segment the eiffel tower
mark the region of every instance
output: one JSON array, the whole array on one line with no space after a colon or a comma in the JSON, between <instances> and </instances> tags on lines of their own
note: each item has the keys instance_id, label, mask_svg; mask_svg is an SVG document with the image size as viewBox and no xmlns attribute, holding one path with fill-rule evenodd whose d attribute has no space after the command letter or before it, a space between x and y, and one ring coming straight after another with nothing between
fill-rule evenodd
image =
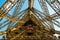
<instances>
[{"instance_id":1,"label":"eiffel tower","mask_svg":"<svg viewBox=\"0 0 60 40\"><path fill-rule=\"evenodd\" d=\"M4 28L6 25L8 25L8 28L5 31L2 31L0 32L0 35L6 34L6 36L3 36L2 40L60 40L60 35L59 38L55 37L54 34L60 34L60 31L58 31L54 29L54 25L55 25L57 26L60 27L60 22L57 21L56 19L60 19L60 1L59 0L38 0L39 4L41 6L42 9L44 11L42 12L33 7L34 3L35 0L28 0L28 8L20 12L19 12L21 10L21 8L26 0L8 0L3 4L3 6L0 8L0 22L4 17L6 20L3 23L0 23L0 29ZM55 11L55 13L51 15L49 14L48 8L46 3L48 3L50 7ZM12 7L16 5L16 8L15 8L13 16L7 13L12 9ZM8 22L7 24L6 22ZM53 24L55 24L53 25ZM6 24L5 23L6 23Z\"/></svg>"}]
</instances>

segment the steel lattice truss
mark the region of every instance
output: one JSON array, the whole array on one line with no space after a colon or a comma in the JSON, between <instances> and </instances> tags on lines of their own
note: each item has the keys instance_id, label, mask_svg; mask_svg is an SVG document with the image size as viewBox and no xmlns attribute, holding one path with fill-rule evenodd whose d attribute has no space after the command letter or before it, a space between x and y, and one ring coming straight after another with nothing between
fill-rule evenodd
<instances>
[{"instance_id":1,"label":"steel lattice truss","mask_svg":"<svg viewBox=\"0 0 60 40\"><path fill-rule=\"evenodd\" d=\"M56 19L60 19L60 1L59 0L38 0L39 3L43 11L43 12L40 11L30 5L29 6L28 8L20 12L21 8L23 5L24 4L25 0L7 0L2 7L0 8L0 22L2 19L7 19L4 22L0 23L0 29L4 28L6 25L8 25L8 28L5 31L2 31L0 32L0 35L6 34L8 32L8 30L12 30L14 27L25 22L24 21L26 19L22 20L23 17L25 17L26 15L28 15L27 11L28 12L28 10L31 10L33 12L32 15L34 15L39 20L42 22L43 25L46 26L48 29L54 29L56 34L60 34L60 31L57 31L54 29L54 25L53 24L55 24L56 26L60 27L60 22L57 21ZM51 7L56 13L54 13L54 14L50 15L49 11L49 12L46 3L48 3ZM12 7L15 5L16 5L16 7L14 11L14 14L13 15L11 15L7 13L11 10ZM29 9L30 7L31 9ZM32 2L33 3L33 2ZM32 4L33 5L33 4ZM30 14L31 15L31 14Z\"/></svg>"}]
</instances>

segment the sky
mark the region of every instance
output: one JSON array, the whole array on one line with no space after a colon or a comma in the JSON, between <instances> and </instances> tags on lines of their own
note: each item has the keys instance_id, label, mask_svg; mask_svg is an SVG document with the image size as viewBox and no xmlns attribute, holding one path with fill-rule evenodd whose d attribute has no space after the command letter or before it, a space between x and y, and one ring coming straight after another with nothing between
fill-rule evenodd
<instances>
[{"instance_id":1,"label":"sky","mask_svg":"<svg viewBox=\"0 0 60 40\"><path fill-rule=\"evenodd\" d=\"M34 1L34 6L33 7L41 11L42 11L42 10L37 0ZM51 14L55 13L50 6L46 3L47 4L50 15L53 15ZM28 1L26 0L24 4L24 5L21 10L23 10L27 8L28 6ZM15 5L9 12L10 15L14 15L13 14L15 7ZM0 0L0 9L1 7L5 2L7 0ZM7 29L8 25L2 29L0 29L0 31L3 31ZM60 28L55 25L55 29L58 30L60 30ZM4 19L1 21L0 22L0 23L4 21L3 20L6 20ZM1 36L0 37L1 38L3 38L1 37L5 35L5 34ZM37 7L37 5L38 5L38 6ZM58 18L58 20L59 20L59 19Z\"/></svg>"}]
</instances>

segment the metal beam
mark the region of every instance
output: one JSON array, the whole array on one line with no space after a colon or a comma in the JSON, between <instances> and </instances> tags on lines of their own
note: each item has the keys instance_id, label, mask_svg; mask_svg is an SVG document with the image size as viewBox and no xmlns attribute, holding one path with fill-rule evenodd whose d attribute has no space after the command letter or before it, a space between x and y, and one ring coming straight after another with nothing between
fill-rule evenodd
<instances>
[{"instance_id":1,"label":"metal beam","mask_svg":"<svg viewBox=\"0 0 60 40\"><path fill-rule=\"evenodd\" d=\"M16 5L13 15L14 17L19 14L22 7L25 1L26 0L19 0ZM28 10L26 9L21 12Z\"/></svg>"},{"instance_id":2,"label":"metal beam","mask_svg":"<svg viewBox=\"0 0 60 40\"><path fill-rule=\"evenodd\" d=\"M32 8L34 4L34 0L28 0L29 4L29 5L30 10Z\"/></svg>"},{"instance_id":3,"label":"metal beam","mask_svg":"<svg viewBox=\"0 0 60 40\"><path fill-rule=\"evenodd\" d=\"M22 35L21 34L25 32L27 30L25 30L23 31L16 36L10 39L11 40L13 40L18 37Z\"/></svg>"},{"instance_id":4,"label":"metal beam","mask_svg":"<svg viewBox=\"0 0 60 40\"><path fill-rule=\"evenodd\" d=\"M48 1L48 0L45 1L50 5L52 9L59 15L60 15L60 12L59 11L60 9L58 8L57 10L56 6L54 6L54 4L51 4L51 1ZM58 4L58 3L57 3ZM60 6L60 5L59 6ZM59 10L58 9L59 9Z\"/></svg>"},{"instance_id":5,"label":"metal beam","mask_svg":"<svg viewBox=\"0 0 60 40\"><path fill-rule=\"evenodd\" d=\"M46 16L45 14L41 12L36 10L35 8L34 11L32 10L34 13L35 11L34 15L36 12L36 16L38 14L39 15L38 18L39 16L38 20L39 18L42 22L42 23L46 25L46 23L49 25L48 27L55 28L51 25L52 24L48 22L52 22L52 20L50 16ZM45 23L43 22L47 22ZM50 19L49 20L49 18L50 18Z\"/></svg>"},{"instance_id":6,"label":"metal beam","mask_svg":"<svg viewBox=\"0 0 60 40\"><path fill-rule=\"evenodd\" d=\"M9 14L7 14L2 17L0 18L4 18L8 20L13 21L20 22L20 18L19 20L18 18L13 16ZM21 13L22 13L21 11L18 15ZM25 13L24 10L23 12Z\"/></svg>"},{"instance_id":7,"label":"metal beam","mask_svg":"<svg viewBox=\"0 0 60 40\"><path fill-rule=\"evenodd\" d=\"M56 31L55 29L55 34L60 34L60 31Z\"/></svg>"},{"instance_id":8,"label":"metal beam","mask_svg":"<svg viewBox=\"0 0 60 40\"><path fill-rule=\"evenodd\" d=\"M2 9L4 13L8 13L9 11L19 0L12 0L14 1L10 0L7 0L1 8Z\"/></svg>"}]
</instances>

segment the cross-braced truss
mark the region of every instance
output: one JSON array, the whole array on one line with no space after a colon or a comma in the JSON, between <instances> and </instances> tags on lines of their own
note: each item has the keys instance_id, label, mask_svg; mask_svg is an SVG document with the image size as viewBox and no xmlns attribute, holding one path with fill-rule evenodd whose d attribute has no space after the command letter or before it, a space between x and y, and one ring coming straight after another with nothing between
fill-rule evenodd
<instances>
[{"instance_id":1,"label":"cross-braced truss","mask_svg":"<svg viewBox=\"0 0 60 40\"><path fill-rule=\"evenodd\" d=\"M27 20L29 20L30 17L31 19L35 17L39 20L39 21L36 22L41 22L43 26L44 26L50 30L51 29L51 30L55 30L55 34L60 34L60 31L57 31L54 29L54 25L56 25L56 26L60 27L60 22L55 19L60 19L60 1L59 0L38 0L39 4L40 5L43 11L42 13L42 12L33 7L33 4L34 4L34 0L28 0L28 3L29 3L28 8L22 11L20 11L25 1L27 0L7 0L2 7L0 8L0 21L2 21L3 19L6 19L4 22L0 23L0 29L4 28L5 26L8 25L7 29L5 31L2 31L0 32L0 35L7 34L9 32L10 29L12 31L12 30L15 30L19 28L19 26L22 26ZM54 13L54 14L50 15L49 11L48 11L47 4L46 3L48 3L51 7L56 13ZM11 10L12 7L15 5L17 6L15 7L14 14L13 15L8 14L9 11ZM13 40L15 37L10 40ZM17 26L17 28L15 28ZM18 36L16 36L17 38ZM37 32L38 32L38 29ZM19 34L20 35L21 33ZM34 15L32 16L32 15ZM41 25L40 23L39 23ZM19 24L21 24L19 25ZM34 17L33 16L34 16ZM41 27L42 28L42 27ZM22 32L23 33L23 32Z\"/></svg>"}]
</instances>

